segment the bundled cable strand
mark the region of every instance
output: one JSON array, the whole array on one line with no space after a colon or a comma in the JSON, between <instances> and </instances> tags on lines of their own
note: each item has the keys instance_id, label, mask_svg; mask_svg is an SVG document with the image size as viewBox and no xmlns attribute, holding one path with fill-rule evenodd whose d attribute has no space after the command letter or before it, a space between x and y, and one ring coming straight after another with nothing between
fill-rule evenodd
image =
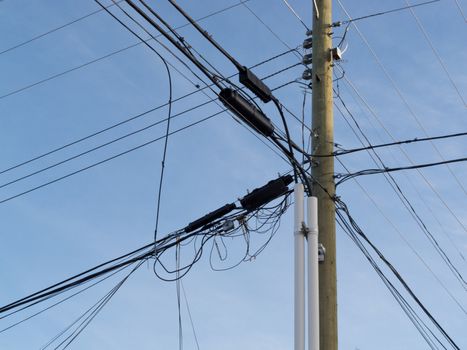
<instances>
[{"instance_id":1,"label":"bundled cable strand","mask_svg":"<svg viewBox=\"0 0 467 350\"><path fill-rule=\"evenodd\" d=\"M408 294L443 337L448 344L454 349L461 349L449 335L417 296L395 267L389 261L379 249L372 243L368 237L359 226L351 215L347 206L341 199L336 197L334 199L336 207L336 214L345 232L351 236L352 240L356 243L380 276L381 277L382 272L380 268L376 269L370 258L373 259L360 240L360 236L366 244L373 250L381 261L386 265ZM419 317L415 317L412 311L409 312L413 316L408 316L433 350L437 348L434 342L435 341L446 349L446 348L438 337L430 330L426 324L422 323ZM434 341L427 340L430 336L434 337ZM393 288L384 282L388 288ZM404 305L408 306L408 302L404 302ZM422 333L421 329L428 330ZM383 278L389 282L387 277ZM408 309L403 307L404 311ZM394 296L398 299L395 295L391 292ZM414 322L414 320L419 320Z\"/></svg>"},{"instance_id":2,"label":"bundled cable strand","mask_svg":"<svg viewBox=\"0 0 467 350\"><path fill-rule=\"evenodd\" d=\"M123 270L131 269L117 285L84 312L68 326L51 339L42 349L46 349L52 346L56 349L66 349L86 328L126 281L145 261L154 259L154 274L163 281L178 281L185 276L202 256L207 244L211 241L214 247L220 239L227 253L227 246L223 240L224 238L239 239L246 244L244 258L228 268L232 268L245 261L250 261L260 254L272 239L279 226L280 219L289 206L289 198L291 191L287 190L280 193L274 190L266 195L261 190L269 188L277 181L283 181L286 186L292 181L290 175L285 175L270 182L242 198L240 207L233 203L229 205L229 210L234 212L227 215L217 215L217 219L210 219L218 210L206 215L194 222L202 221L198 229L194 229L193 223L164 237L155 242L144 246L121 256L98 265L46 288L10 303L0 308L0 319L4 319L37 305L48 301L74 289L78 290L32 314L22 320L4 328L1 332L6 331L75 297ZM169 267L163 256L172 248L177 248L174 268ZM250 248L251 240L250 234L256 232L263 240L256 249ZM183 249L193 245L192 255L182 263L181 255L189 257ZM214 248L211 247L210 262L212 266L212 252ZM260 193L259 197L254 198L253 193ZM248 202L251 206L245 207ZM268 232L269 236L263 236Z\"/></svg>"}]
</instances>

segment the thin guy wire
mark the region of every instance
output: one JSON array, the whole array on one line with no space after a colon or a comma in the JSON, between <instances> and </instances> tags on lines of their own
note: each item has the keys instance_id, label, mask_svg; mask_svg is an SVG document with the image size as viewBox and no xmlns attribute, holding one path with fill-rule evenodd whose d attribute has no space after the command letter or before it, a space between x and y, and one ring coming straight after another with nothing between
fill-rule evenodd
<instances>
[{"instance_id":1,"label":"thin guy wire","mask_svg":"<svg viewBox=\"0 0 467 350\"><path fill-rule=\"evenodd\" d=\"M465 108L467 104L458 87L454 81L438 51L436 49L431 39L424 26L412 8L409 8L410 11L425 39L442 68L450 82L453 88L454 88L462 102ZM409 0L404 1L410 6Z\"/></svg>"},{"instance_id":2,"label":"thin guy wire","mask_svg":"<svg viewBox=\"0 0 467 350\"><path fill-rule=\"evenodd\" d=\"M461 16L463 17L465 23L466 22L467 24L467 18L458 0L454 0L457 8Z\"/></svg>"}]
</instances>

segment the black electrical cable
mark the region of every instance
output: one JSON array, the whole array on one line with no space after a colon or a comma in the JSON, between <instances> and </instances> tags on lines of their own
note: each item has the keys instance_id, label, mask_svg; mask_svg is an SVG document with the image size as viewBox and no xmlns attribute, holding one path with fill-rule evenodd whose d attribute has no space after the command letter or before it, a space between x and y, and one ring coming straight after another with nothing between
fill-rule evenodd
<instances>
[{"instance_id":1,"label":"black electrical cable","mask_svg":"<svg viewBox=\"0 0 467 350\"><path fill-rule=\"evenodd\" d=\"M0 200L0 204L1 204L35 191L80 173L120 157L147 146L153 143L164 139L164 136L162 136L157 138L153 139L124 151L102 160L91 164L87 166L71 172L59 177L31 188ZM227 109L223 109L219 111L201 119L171 132L168 136L171 136L175 134L197 125L215 117L227 111ZM275 90L283 86L278 86ZM264 144L269 147L266 143Z\"/></svg>"},{"instance_id":2,"label":"black electrical cable","mask_svg":"<svg viewBox=\"0 0 467 350\"><path fill-rule=\"evenodd\" d=\"M334 200L336 204L336 213L340 214L341 211L345 214L348 221L357 234L363 238L390 270L416 303L435 326L443 335L452 346L456 349L460 349L451 337L447 333L444 329L429 311L426 307L415 294L408 284L397 270L382 253L370 240L367 236L355 221L351 215L349 210L346 204L340 199L336 197Z\"/></svg>"},{"instance_id":3,"label":"black electrical cable","mask_svg":"<svg viewBox=\"0 0 467 350\"><path fill-rule=\"evenodd\" d=\"M53 308L78 295L103 282L118 273L128 268L128 266L124 266L99 280L80 290L42 309L4 328L0 329L0 333L6 332L6 331L19 325ZM8 314L4 316L0 317L0 320L20 311L24 310L26 308L21 308Z\"/></svg>"},{"instance_id":4,"label":"black electrical cable","mask_svg":"<svg viewBox=\"0 0 467 350\"><path fill-rule=\"evenodd\" d=\"M214 40L212 36L205 30L199 26L199 24L190 17L176 2L172 0L168 0L172 6L176 8L179 13L183 15L200 34L201 34L218 50L239 70L243 70L243 66L231 55L218 43ZM144 0L139 1L144 4Z\"/></svg>"},{"instance_id":5,"label":"black electrical cable","mask_svg":"<svg viewBox=\"0 0 467 350\"><path fill-rule=\"evenodd\" d=\"M428 328L408 302L402 295L379 267L376 262L354 232L349 224L342 219L338 213L336 221L342 229L357 246L366 258L377 274L381 279L389 291L393 296L404 312L431 349L435 350L439 349L432 341L424 328Z\"/></svg>"},{"instance_id":6,"label":"black electrical cable","mask_svg":"<svg viewBox=\"0 0 467 350\"><path fill-rule=\"evenodd\" d=\"M388 173L405 170L409 170L425 168L454 163L464 162L467 161L467 156L462 158L458 158L444 161L429 163L418 164L410 166L389 168L390 167L386 167L382 169L368 169L348 174L336 174L334 178L342 179L336 183L336 186L341 184L346 181L358 176L363 176L377 174Z\"/></svg>"},{"instance_id":7,"label":"black electrical cable","mask_svg":"<svg viewBox=\"0 0 467 350\"><path fill-rule=\"evenodd\" d=\"M393 142L374 145L371 145L366 147L362 147L346 150L342 150L336 151L331 154L325 155L314 154L313 157L330 157L344 155L362 151L370 150L379 148L392 146L404 144L408 144L428 141L454 138L458 137L467 136L467 132L463 132L459 133L455 133L431 137L415 138Z\"/></svg>"},{"instance_id":8,"label":"black electrical cable","mask_svg":"<svg viewBox=\"0 0 467 350\"><path fill-rule=\"evenodd\" d=\"M291 142L292 142L287 122L284 114L282 108L282 106L277 98L273 98L273 102L279 112L283 125L286 136L286 141L289 147L289 153L291 157L295 159L294 153L293 152L293 148ZM296 183L298 183L296 166L293 163L292 166L294 170L294 178Z\"/></svg>"},{"instance_id":9,"label":"black electrical cable","mask_svg":"<svg viewBox=\"0 0 467 350\"><path fill-rule=\"evenodd\" d=\"M453 275L459 282L464 290L467 290L467 287L464 279L462 275L443 249L441 247L436 239L430 231L427 226L402 190L398 183L392 175L391 173L383 173L390 186L391 186L402 203L434 248L446 264L453 274ZM343 100L341 96L338 96L338 98L352 119L358 129L368 144L371 147L371 143L361 128L357 121ZM385 164L375 149L371 150L376 157L376 160L368 150L369 155L375 163L377 165L381 164L382 168L386 168ZM363 142L358 136L349 122L347 120L344 116L345 120L356 135L363 146ZM342 112L336 104L338 111Z\"/></svg>"},{"instance_id":10,"label":"black electrical cable","mask_svg":"<svg viewBox=\"0 0 467 350\"><path fill-rule=\"evenodd\" d=\"M166 243L175 237L177 237L179 241L184 241L196 233L190 234L180 238L181 232L177 232L161 239L157 242L153 242L123 255L105 262L53 285L8 304L0 307L0 315L10 310L15 309L21 306L67 290L82 284L90 280L116 270L133 262L141 260L154 254L154 247L157 249L167 249L173 246L175 243L169 243L158 248L162 244ZM134 255L140 253L135 257L131 257Z\"/></svg>"},{"instance_id":11,"label":"black electrical cable","mask_svg":"<svg viewBox=\"0 0 467 350\"><path fill-rule=\"evenodd\" d=\"M156 214L154 234L154 241L157 241L157 235L159 223L160 213L160 209L162 190L164 176L165 170L165 164L167 153L168 140L169 136L170 128L170 123L172 115L172 106L173 92L172 79L170 69L166 61L161 54L150 45L140 36L115 16L109 11L105 9L109 14L150 49L157 54L157 56L161 59L165 66L168 78L169 86L168 113L166 131L164 141L163 156L162 156L160 177L158 190L157 195L156 210ZM118 6L121 11L131 19L133 19L115 0L112 0L114 4ZM101 5L98 0L94 0L97 2Z\"/></svg>"},{"instance_id":12,"label":"black electrical cable","mask_svg":"<svg viewBox=\"0 0 467 350\"><path fill-rule=\"evenodd\" d=\"M178 268L174 271L170 271L162 264L167 273L183 272L183 276L179 274L177 278L181 278L190 270L194 263L200 259L202 254L202 247L211 239L217 235L213 232L223 227L227 227L223 223L227 220L232 220L236 218L242 218L246 215L253 218L259 210L264 207L267 211L266 203L253 212L248 212L244 210L238 210L236 214L232 214L219 219L196 231L186 234L184 229L176 231L153 243L144 246L124 255L101 264L46 288L10 303L0 308L0 314L20 309L24 310L23 306L28 307L58 295L92 280L116 271L128 266L136 262L140 262L149 258L154 258L156 262L160 262L161 255L169 249L175 246L181 246L182 242L189 241L194 237L201 235L203 238L202 245L195 255L193 262L182 268ZM290 191L288 191L285 198L281 203L286 201ZM282 214L285 210L276 215L277 220ZM2 318L4 318L14 314L11 312Z\"/></svg>"},{"instance_id":13,"label":"black electrical cable","mask_svg":"<svg viewBox=\"0 0 467 350\"><path fill-rule=\"evenodd\" d=\"M51 149L51 150L33 157L29 159L13 165L0 171L0 175L40 159L82 142L96 136L144 116L169 105L167 102L140 113L92 133L88 135L67 143L61 146ZM251 69L260 66L278 58L291 52L291 50L287 50L272 57L262 61L248 68ZM177 98L173 99L172 104L200 92L209 87L205 86L206 87L201 87ZM282 68L279 72L274 72L263 78L263 79L267 79L284 71ZM197 108L202 106L205 104L201 104L192 108ZM213 102L217 99L213 98L208 102ZM231 74L229 78L233 77L238 74ZM293 66L290 66L284 69L286 70ZM171 116L173 118L179 114ZM159 122L167 121L164 119ZM212 88L213 84L210 85ZM285 106L283 107L287 110Z\"/></svg>"},{"instance_id":14,"label":"black electrical cable","mask_svg":"<svg viewBox=\"0 0 467 350\"><path fill-rule=\"evenodd\" d=\"M162 27L158 24L143 11L133 1L129 0L125 0L126 3L142 17L153 27L178 49L179 51L183 53L188 60L189 60L215 85L220 89L224 88L211 74L207 68L198 61L181 43L176 40L166 32L164 31ZM166 23L158 15L157 17L161 22ZM145 4L144 2L141 3Z\"/></svg>"},{"instance_id":15,"label":"black electrical cable","mask_svg":"<svg viewBox=\"0 0 467 350\"><path fill-rule=\"evenodd\" d=\"M63 344L62 350L68 348L71 344L84 330L94 319L102 310L116 293L128 279L144 262L145 260L138 262L134 268L115 286L111 289L112 290L103 297L99 302L92 307L94 309L90 313L78 326L75 330L57 345L54 349L59 349ZM42 349L45 349L49 346L47 346Z\"/></svg>"}]
</instances>

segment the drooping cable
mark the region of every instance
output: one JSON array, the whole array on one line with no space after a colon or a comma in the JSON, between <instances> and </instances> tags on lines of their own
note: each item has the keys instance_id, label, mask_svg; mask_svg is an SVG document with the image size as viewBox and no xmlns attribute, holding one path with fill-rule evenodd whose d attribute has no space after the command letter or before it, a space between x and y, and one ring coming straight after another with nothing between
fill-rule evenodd
<instances>
[{"instance_id":1,"label":"drooping cable","mask_svg":"<svg viewBox=\"0 0 467 350\"><path fill-rule=\"evenodd\" d=\"M161 54L150 45L138 34L119 19L114 15L97 0L95 0L104 10L123 26L143 43L160 58L163 63L167 73L169 87L168 108L168 113L166 127L166 131L164 139L164 143L163 154L161 163L161 167L160 178L157 195L156 212L155 226L154 233L154 241L157 241L157 235L159 220L161 199L162 191L163 181L165 170L165 164L167 153L168 140L169 136L170 128L170 123L172 115L172 101L173 95L172 78L170 69L167 62ZM115 5L130 18L129 14L120 6L116 0L112 0Z\"/></svg>"}]
</instances>

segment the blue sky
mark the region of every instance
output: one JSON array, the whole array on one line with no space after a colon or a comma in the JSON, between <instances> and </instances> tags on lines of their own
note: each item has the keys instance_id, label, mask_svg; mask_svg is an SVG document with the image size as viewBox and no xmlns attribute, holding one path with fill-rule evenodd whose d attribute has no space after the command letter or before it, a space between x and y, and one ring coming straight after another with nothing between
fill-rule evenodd
<instances>
[{"instance_id":1,"label":"blue sky","mask_svg":"<svg viewBox=\"0 0 467 350\"><path fill-rule=\"evenodd\" d=\"M168 101L168 83L164 66L154 53L140 45L64 75L5 97L14 91L133 44L138 40L102 11L72 25L16 49L0 54L0 168L4 169ZM2 305L152 240L163 142L156 142L135 152L0 205L0 300ZM466 107L426 40L410 10L356 22L362 35L351 25L344 44L349 46L340 65L346 76L338 82L340 95L372 143L452 133L467 131ZM201 349L290 349L292 345L292 226L290 209L273 240L258 258L226 272L213 272L206 255L183 280ZM169 232L267 182L289 166L226 113L169 138L159 232ZM467 296L382 175L373 175L345 183L337 189L361 227L401 272L413 289L461 348L467 348L466 313L453 301L454 297L466 310ZM339 320L340 349L426 349L424 342L352 242L339 229L337 233ZM170 349L179 347L175 284L156 280L151 266L144 266L128 281L71 348L80 349ZM441 246L465 277L467 269L461 254L467 257L466 164L451 165L457 181L445 166L394 174L396 180ZM98 9L94 1L6 0L0 2L1 51ZM253 65L288 49L243 4L200 22L243 65ZM467 101L467 39L466 24L454 0L445 0L414 10L463 98ZM103 295L117 282L115 278L73 300L0 335L0 349L32 349L39 348ZM0 189L1 200L165 134L164 123L76 160ZM438 151L446 159L466 157L467 143L463 137L435 142L438 152L428 143L389 148L377 152L389 167L441 160ZM2 184L166 117L167 109L161 109L111 131L0 176ZM298 47L305 37L304 28L280 0L251 0L246 3L289 47ZM179 32L226 76L236 73L234 67L190 27L184 27ZM406 1L340 0L353 18L406 5ZM233 0L178 1L195 19L239 2ZM303 90L299 84L292 84L275 92L281 101L298 116L302 114ZM336 108L335 113L335 141L345 148L360 147L358 140ZM171 128L176 129L220 110L213 103L174 119ZM299 62L292 53L254 69L261 77ZM353 171L376 167L367 153L340 157L343 163ZM149 2L175 27L186 23L167 3L161 0ZM301 77L303 68L297 66L266 81L272 88ZM184 349L197 349L185 304L182 298ZM194 86L173 70L173 93L176 98L194 90ZM209 99L199 93L172 105L175 114ZM311 1L288 0L307 24L311 21ZM228 248L232 263L242 254L241 241L232 241ZM154 47L193 81L197 80L160 46ZM301 125L287 115L293 139L301 141ZM347 20L338 1L334 1L334 20ZM263 108L278 126L281 120L271 105ZM304 112L308 126L310 122L310 101L308 97ZM344 28L335 28L336 42ZM9 325L9 319L0 320L0 328ZM257 236L254 244L260 244L266 237ZM467 3L458 1L467 13Z\"/></svg>"}]
</instances>

